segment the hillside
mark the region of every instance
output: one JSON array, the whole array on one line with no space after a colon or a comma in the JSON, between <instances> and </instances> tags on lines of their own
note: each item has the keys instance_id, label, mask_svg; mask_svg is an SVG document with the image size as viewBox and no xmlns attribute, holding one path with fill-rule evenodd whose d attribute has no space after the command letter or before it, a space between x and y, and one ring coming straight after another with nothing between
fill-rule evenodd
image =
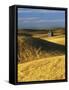
<instances>
[{"instance_id":1,"label":"hillside","mask_svg":"<svg viewBox=\"0 0 69 90\"><path fill-rule=\"evenodd\" d=\"M18 34L18 82L34 81L41 80L58 80L65 79L65 35L63 30L56 30L54 31L54 35L49 37L47 31L43 30L45 31L34 31L34 33L31 29L30 33L27 29L26 31L21 31L21 34Z\"/></svg>"},{"instance_id":2,"label":"hillside","mask_svg":"<svg viewBox=\"0 0 69 90\"><path fill-rule=\"evenodd\" d=\"M65 68L64 70L65 64L65 59L64 61L65 57L63 55L62 56L58 56L54 57L50 58L52 57L48 58L44 58L39 60L31 61L26 63L18 64L18 82L21 82L26 81L24 82L29 81L44 80L56 80L65 79Z\"/></svg>"}]
</instances>

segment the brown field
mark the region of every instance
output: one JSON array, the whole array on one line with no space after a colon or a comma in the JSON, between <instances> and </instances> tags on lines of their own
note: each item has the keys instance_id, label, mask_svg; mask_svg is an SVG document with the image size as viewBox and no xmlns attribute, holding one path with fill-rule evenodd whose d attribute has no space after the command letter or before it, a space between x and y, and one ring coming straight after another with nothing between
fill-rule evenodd
<instances>
[{"instance_id":1,"label":"brown field","mask_svg":"<svg viewBox=\"0 0 69 90\"><path fill-rule=\"evenodd\" d=\"M48 37L47 33L47 31L45 35L45 30L43 33L42 31L40 32L35 31L35 33L31 31L30 33L29 31L30 35L27 35L28 32L26 30L26 34L24 30L24 35L20 30L21 34L18 34L18 82L34 81L41 80L56 80L65 79L65 36L64 32L61 31L63 30L56 30L54 34L54 36Z\"/></svg>"}]
</instances>

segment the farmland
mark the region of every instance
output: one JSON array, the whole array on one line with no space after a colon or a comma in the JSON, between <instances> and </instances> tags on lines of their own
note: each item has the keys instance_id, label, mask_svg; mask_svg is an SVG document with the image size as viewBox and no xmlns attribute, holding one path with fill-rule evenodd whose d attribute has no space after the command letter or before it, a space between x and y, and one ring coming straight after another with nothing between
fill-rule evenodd
<instances>
[{"instance_id":1,"label":"farmland","mask_svg":"<svg viewBox=\"0 0 69 90\"><path fill-rule=\"evenodd\" d=\"M18 70L18 81L20 82L41 80L54 80L65 79L65 33L64 29L55 29L57 30L52 30L53 34L53 36L48 37L48 30L18 30L18 68L17 66Z\"/></svg>"}]
</instances>

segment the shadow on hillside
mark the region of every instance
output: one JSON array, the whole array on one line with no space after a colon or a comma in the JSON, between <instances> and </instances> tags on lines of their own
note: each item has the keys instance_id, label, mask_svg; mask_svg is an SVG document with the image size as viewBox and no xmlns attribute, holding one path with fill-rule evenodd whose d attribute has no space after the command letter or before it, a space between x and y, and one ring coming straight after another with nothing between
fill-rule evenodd
<instances>
[{"instance_id":1,"label":"shadow on hillside","mask_svg":"<svg viewBox=\"0 0 69 90\"><path fill-rule=\"evenodd\" d=\"M64 54L65 52L65 46L63 45L57 44L52 42L46 41L48 40L43 40L39 38L35 38L31 37L26 39L27 40L26 43L30 46L36 47L38 49L40 47L42 51L45 51L49 53L55 53L55 52L59 54Z\"/></svg>"}]
</instances>

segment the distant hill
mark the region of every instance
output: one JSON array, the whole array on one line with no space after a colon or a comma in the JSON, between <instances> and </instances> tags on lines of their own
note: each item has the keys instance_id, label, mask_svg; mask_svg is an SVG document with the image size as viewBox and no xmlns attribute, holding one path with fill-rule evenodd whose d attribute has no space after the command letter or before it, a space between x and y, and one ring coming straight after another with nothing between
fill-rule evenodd
<instances>
[{"instance_id":1,"label":"distant hill","mask_svg":"<svg viewBox=\"0 0 69 90\"><path fill-rule=\"evenodd\" d=\"M48 34L49 31L53 31L51 32L56 33L64 34L65 33L65 29L63 28L55 28L53 29L41 29L43 30L39 29L40 30L36 29L19 29L18 31L18 35L31 34L29 35L40 34Z\"/></svg>"}]
</instances>

